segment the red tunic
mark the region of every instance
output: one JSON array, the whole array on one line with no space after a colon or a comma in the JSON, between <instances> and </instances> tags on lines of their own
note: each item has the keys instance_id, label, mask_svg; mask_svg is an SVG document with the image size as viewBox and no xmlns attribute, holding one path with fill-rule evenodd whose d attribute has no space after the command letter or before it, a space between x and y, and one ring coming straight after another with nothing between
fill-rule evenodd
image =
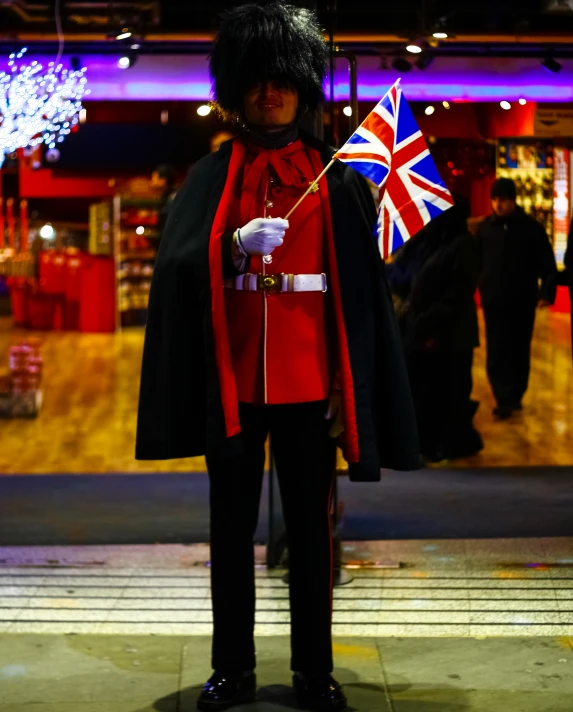
<instances>
[{"instance_id":1,"label":"red tunic","mask_svg":"<svg viewBox=\"0 0 573 712\"><path fill-rule=\"evenodd\" d=\"M321 292L305 292L273 294L225 289L225 301L230 350L239 401L251 403L281 404L314 401L328 398L330 384L325 317L325 295ZM243 168L238 174L227 219L227 230L234 230L257 217L284 217L316 177L303 143L299 139L282 149L267 150L249 143ZM272 264L264 265L261 257L251 257L249 272L268 273L318 274L325 272L323 215L319 193L310 193L290 218L283 246L272 251Z\"/></svg>"}]
</instances>

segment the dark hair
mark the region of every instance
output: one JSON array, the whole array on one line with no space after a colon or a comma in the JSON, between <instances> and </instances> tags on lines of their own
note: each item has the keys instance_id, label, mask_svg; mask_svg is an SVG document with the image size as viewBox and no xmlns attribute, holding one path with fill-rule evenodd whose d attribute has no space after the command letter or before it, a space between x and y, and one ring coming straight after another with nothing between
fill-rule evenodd
<instances>
[{"instance_id":1,"label":"dark hair","mask_svg":"<svg viewBox=\"0 0 573 712\"><path fill-rule=\"evenodd\" d=\"M491 190L491 198L495 198L495 197L508 199L512 200L516 200L516 186L514 182L511 178L498 178L493 184Z\"/></svg>"},{"instance_id":2,"label":"dark hair","mask_svg":"<svg viewBox=\"0 0 573 712\"><path fill-rule=\"evenodd\" d=\"M176 181L176 171L171 165L167 164L161 164L154 169L158 176L166 181L167 186L173 186Z\"/></svg>"},{"instance_id":3,"label":"dark hair","mask_svg":"<svg viewBox=\"0 0 573 712\"><path fill-rule=\"evenodd\" d=\"M322 86L325 77L328 49L315 15L311 11L278 2L263 5L251 3L233 8L223 15L219 31L214 41L210 57L210 70L216 102L223 111L232 114L241 114L245 92L258 82L271 81L297 89L300 107L314 111L324 98Z\"/></svg>"}]
</instances>

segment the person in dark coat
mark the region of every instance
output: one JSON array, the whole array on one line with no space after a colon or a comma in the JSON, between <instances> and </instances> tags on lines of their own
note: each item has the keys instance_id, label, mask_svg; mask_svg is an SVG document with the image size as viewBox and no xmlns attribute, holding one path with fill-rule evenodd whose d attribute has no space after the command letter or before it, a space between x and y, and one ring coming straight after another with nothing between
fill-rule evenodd
<instances>
[{"instance_id":1,"label":"person in dark coat","mask_svg":"<svg viewBox=\"0 0 573 712\"><path fill-rule=\"evenodd\" d=\"M417 470L420 460L415 421L400 338L382 263L373 233L377 215L366 180L340 162L333 166L287 221L282 218L330 161L334 151L298 128L299 117L320 105L328 51L315 18L309 11L274 3L263 6L251 4L234 8L225 15L213 47L210 66L218 105L235 117L241 134L195 164L172 205L154 270L143 355L136 446L137 459L161 459L206 455L210 481L212 603L214 624L212 664L215 672L199 696L199 709L222 709L254 699L256 682L254 633L255 595L253 539L256 530L265 458L264 442L270 432L277 469L289 549L291 628L293 684L300 704L312 710L342 710L347 701L332 675L332 563L330 513L335 463L335 434L349 463L350 480L378 481L381 469Z\"/></svg>"},{"instance_id":2,"label":"person in dark coat","mask_svg":"<svg viewBox=\"0 0 573 712\"><path fill-rule=\"evenodd\" d=\"M486 326L487 350L487 373L497 404L494 413L499 419L509 418L515 410L522 410L522 399L528 387L530 368L530 353L537 305L547 306L555 302L557 281L557 269L552 247L542 225L523 211L516 203L516 186L510 178L500 178L494 182L491 193L493 213L479 225L477 233L481 263L480 291Z\"/></svg>"},{"instance_id":3,"label":"person in dark coat","mask_svg":"<svg viewBox=\"0 0 573 712\"><path fill-rule=\"evenodd\" d=\"M160 188L162 191L159 205L157 231L160 238L162 237L167 222L167 218L176 194L176 173L174 168L167 164L162 164L155 169L152 174L151 182L152 188Z\"/></svg>"},{"instance_id":4,"label":"person in dark coat","mask_svg":"<svg viewBox=\"0 0 573 712\"><path fill-rule=\"evenodd\" d=\"M391 288L396 300L416 411L422 454L427 461L432 462L474 455L483 448L483 441L472 423L478 404L471 400L473 352L480 343L475 298L479 273L479 257L475 240L468 232L469 203L461 196L455 196L455 205L431 222L400 249L387 269Z\"/></svg>"},{"instance_id":5,"label":"person in dark coat","mask_svg":"<svg viewBox=\"0 0 573 712\"><path fill-rule=\"evenodd\" d=\"M572 350L573 352L573 221L572 219L570 226L568 237L567 246L564 258L564 270L559 273L559 283L564 286L567 286L569 291L571 307L571 328Z\"/></svg>"}]
</instances>

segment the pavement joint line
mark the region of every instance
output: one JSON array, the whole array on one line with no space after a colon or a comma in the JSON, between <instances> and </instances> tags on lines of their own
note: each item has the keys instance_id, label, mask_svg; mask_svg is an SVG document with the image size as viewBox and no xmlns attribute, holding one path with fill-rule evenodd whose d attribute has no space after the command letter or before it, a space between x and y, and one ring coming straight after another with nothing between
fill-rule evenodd
<instances>
[{"instance_id":1,"label":"pavement joint line","mask_svg":"<svg viewBox=\"0 0 573 712\"><path fill-rule=\"evenodd\" d=\"M401 597L382 597L378 598L370 597L366 598L354 597L335 597L336 602L344 600L351 601L398 601L402 600L406 601L412 599ZM60 600L62 595L44 595L40 596L33 594L6 594L3 598L31 598L52 599ZM457 597L451 598L415 596L413 600L442 601L465 601L466 599ZM134 600L151 601L158 600L162 601L167 600L163 597L142 597L120 596L118 600ZM282 601L289 600L289 596L281 597L257 597L257 601ZM176 596L173 600L203 600L206 596ZM111 598L109 596L81 596L77 598L94 600ZM530 601L547 601L554 599L542 598L520 598L517 600ZM510 601L516 601L515 597L501 598L490 599L497 602ZM489 599L473 599L477 601ZM13 608L13 606L9 606L8 608Z\"/></svg>"},{"instance_id":2,"label":"pavement joint line","mask_svg":"<svg viewBox=\"0 0 573 712\"><path fill-rule=\"evenodd\" d=\"M350 586L343 590L367 590L371 591L382 590L410 590L414 591L435 590L441 590L448 591L453 590L484 591L516 591L549 590L556 588L549 579L536 581L536 583L546 583L551 585L538 585L526 587L504 586L383 586L379 587L361 586ZM73 583L63 584L45 583L47 584L31 584L36 588L40 589L47 588L60 588L65 589L70 588L79 589L83 588L120 589L161 590L166 589L171 590L197 588L210 588L210 586L174 586L164 585L148 586L128 585L124 586L106 585L96 586L88 584L77 584ZM256 589L286 589L286 585L280 586L256 586ZM27 585L15 585L10 587L26 589ZM557 587L566 590L570 588L573 594L573 587Z\"/></svg>"},{"instance_id":3,"label":"pavement joint line","mask_svg":"<svg viewBox=\"0 0 573 712\"><path fill-rule=\"evenodd\" d=\"M508 609L472 608L471 613L513 614L526 613L553 613L546 608L540 609ZM113 606L99 607L52 606L51 606L31 606L24 609L26 610L51 611L59 610L82 611L111 610ZM371 608L366 609L353 607L355 608L336 608L334 612L357 612L366 614L372 612L395 613L413 613L412 608L395 608L391 609ZM123 610L131 612L185 612L208 611L212 609L208 608L165 608L133 608L119 609L113 608L113 610ZM462 609L458 610L449 608L443 609L425 609L421 607L415 612L424 613L445 613L468 612ZM272 612L283 609L257 607L257 612ZM21 607L0 606L0 610L20 610ZM556 612L567 614L573 613L573 609L567 610L560 609Z\"/></svg>"},{"instance_id":4,"label":"pavement joint line","mask_svg":"<svg viewBox=\"0 0 573 712\"><path fill-rule=\"evenodd\" d=\"M388 706L389 712L396 712L389 685L389 681L385 666L384 660L381 648L377 640L376 647L378 658L379 663L382 675L382 679L384 691L385 698Z\"/></svg>"},{"instance_id":5,"label":"pavement joint line","mask_svg":"<svg viewBox=\"0 0 573 712\"><path fill-rule=\"evenodd\" d=\"M181 645L180 653L179 672L178 676L177 693L176 699L175 712L180 712L183 701L183 691L182 687L183 681L186 652L186 648L185 643Z\"/></svg>"}]
</instances>

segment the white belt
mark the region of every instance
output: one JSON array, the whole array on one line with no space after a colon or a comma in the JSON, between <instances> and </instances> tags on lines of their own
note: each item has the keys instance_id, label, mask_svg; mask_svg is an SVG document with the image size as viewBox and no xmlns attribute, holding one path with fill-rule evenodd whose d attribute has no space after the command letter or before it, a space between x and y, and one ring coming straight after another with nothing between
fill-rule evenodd
<instances>
[{"instance_id":1,"label":"white belt","mask_svg":"<svg viewBox=\"0 0 573 712\"><path fill-rule=\"evenodd\" d=\"M327 292L327 282L325 273L317 274L271 274L267 275L251 273L245 273L233 278L224 280L224 284L225 288L233 289L239 291L262 291L270 293L287 292Z\"/></svg>"}]
</instances>

